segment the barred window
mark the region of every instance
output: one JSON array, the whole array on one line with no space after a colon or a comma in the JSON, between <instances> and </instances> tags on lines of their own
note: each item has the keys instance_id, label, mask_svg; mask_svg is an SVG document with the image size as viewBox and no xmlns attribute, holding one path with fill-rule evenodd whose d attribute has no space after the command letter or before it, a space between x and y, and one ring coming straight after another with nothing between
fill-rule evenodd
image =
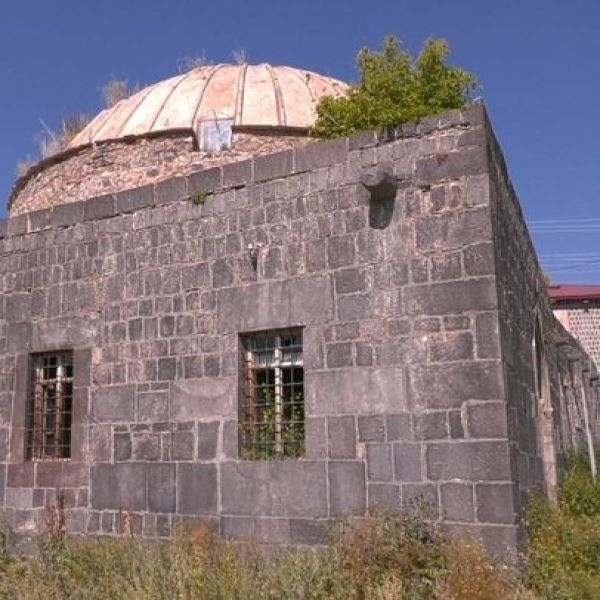
<instances>
[{"instance_id":1,"label":"barred window","mask_svg":"<svg viewBox=\"0 0 600 600\"><path fill-rule=\"evenodd\" d=\"M71 439L73 372L72 352L59 352L33 355L30 358L30 383L27 422L27 456L29 460L69 459L71 454Z\"/></svg>"},{"instance_id":2,"label":"barred window","mask_svg":"<svg viewBox=\"0 0 600 600\"><path fill-rule=\"evenodd\" d=\"M244 399L241 429L242 445L242 457L248 459L271 459L301 457L304 453L304 401L302 339L302 329L290 329L265 332L244 336L243 340L244 356Z\"/></svg>"}]
</instances>

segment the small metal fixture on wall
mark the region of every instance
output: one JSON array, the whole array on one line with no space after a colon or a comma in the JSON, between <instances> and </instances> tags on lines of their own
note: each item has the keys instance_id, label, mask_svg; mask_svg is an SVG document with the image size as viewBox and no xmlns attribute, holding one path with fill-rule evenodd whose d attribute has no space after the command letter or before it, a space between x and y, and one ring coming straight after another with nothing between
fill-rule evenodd
<instances>
[{"instance_id":1,"label":"small metal fixture on wall","mask_svg":"<svg viewBox=\"0 0 600 600\"><path fill-rule=\"evenodd\" d=\"M257 270L258 263L258 259L260 248L260 244L249 243L247 247L249 257L254 270Z\"/></svg>"}]
</instances>

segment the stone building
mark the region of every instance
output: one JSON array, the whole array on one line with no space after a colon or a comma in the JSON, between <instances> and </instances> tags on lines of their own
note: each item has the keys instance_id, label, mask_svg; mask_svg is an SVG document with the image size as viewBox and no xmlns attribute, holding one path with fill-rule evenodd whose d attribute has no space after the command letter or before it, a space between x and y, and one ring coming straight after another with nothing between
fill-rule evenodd
<instances>
[{"instance_id":1,"label":"stone building","mask_svg":"<svg viewBox=\"0 0 600 600\"><path fill-rule=\"evenodd\" d=\"M571 285L557 284L549 286L549 292L553 305L555 315L565 328L576 337L584 349L597 366L600 364L600 285Z\"/></svg>"},{"instance_id":2,"label":"stone building","mask_svg":"<svg viewBox=\"0 0 600 600\"><path fill-rule=\"evenodd\" d=\"M272 543L319 544L339 518L423 502L448 530L471 531L495 549L515 549L521 538L520 518L527 492L537 486L554 495L564 454L581 443L576 419L584 402L594 436L598 434L598 395L590 383L596 371L579 345L554 318L539 265L501 153L482 104L381 133L370 132L326 142L310 142L308 135L318 97L347 91L343 83L283 66L209 66L149 87L98 116L62 154L42 162L18 181L10 199L10 217L0 228L0 378L0 501L4 518L20 532L36 530L59 488L65 500L67 529L73 533L118 534L123 514L130 513L135 529L145 536L168 537L179 521L208 523L222 534Z\"/></svg>"}]
</instances>

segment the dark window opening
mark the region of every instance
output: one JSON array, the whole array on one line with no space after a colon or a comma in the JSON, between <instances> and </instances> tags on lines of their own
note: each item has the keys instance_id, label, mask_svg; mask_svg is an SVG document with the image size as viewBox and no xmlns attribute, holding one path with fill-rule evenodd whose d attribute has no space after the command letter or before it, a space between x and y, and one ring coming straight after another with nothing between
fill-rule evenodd
<instances>
[{"instance_id":1,"label":"dark window opening","mask_svg":"<svg viewBox=\"0 0 600 600\"><path fill-rule=\"evenodd\" d=\"M73 371L72 352L60 352L35 355L30 356L30 379L27 420L27 459L32 460L46 460L69 459L71 454L72 401L73 393Z\"/></svg>"},{"instance_id":2,"label":"dark window opening","mask_svg":"<svg viewBox=\"0 0 600 600\"><path fill-rule=\"evenodd\" d=\"M244 399L241 429L242 445L242 457L248 459L270 459L299 457L304 455L304 379L302 349L302 329L291 329L279 331L266 332L249 335L243 337L244 357Z\"/></svg>"}]
</instances>

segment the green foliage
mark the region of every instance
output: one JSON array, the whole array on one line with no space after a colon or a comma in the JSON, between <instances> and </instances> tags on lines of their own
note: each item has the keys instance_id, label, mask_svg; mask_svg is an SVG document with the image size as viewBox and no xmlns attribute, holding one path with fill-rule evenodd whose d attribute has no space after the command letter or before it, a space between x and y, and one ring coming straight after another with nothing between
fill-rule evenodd
<instances>
[{"instance_id":1,"label":"green foliage","mask_svg":"<svg viewBox=\"0 0 600 600\"><path fill-rule=\"evenodd\" d=\"M342 136L363 130L394 126L448 110L465 108L469 101L469 93L477 86L474 75L462 69L450 66L446 62L449 52L447 41L440 39L428 39L416 59L404 48L396 37L391 36L384 39L382 51L377 53L365 47L358 53L357 62L359 80L348 96L339 98L324 97L317 106L317 120L313 130L316 135L327 138Z\"/></svg>"},{"instance_id":2,"label":"green foliage","mask_svg":"<svg viewBox=\"0 0 600 600\"><path fill-rule=\"evenodd\" d=\"M257 421L241 423L240 428L244 442L243 452L244 458L252 460L269 460L285 458L297 458L304 455L304 415L303 392L297 392L285 401L282 408L283 412L278 426L278 415L275 403L275 395L269 387L257 389ZM278 453L276 442L278 429L280 433L282 451Z\"/></svg>"},{"instance_id":3,"label":"green foliage","mask_svg":"<svg viewBox=\"0 0 600 600\"><path fill-rule=\"evenodd\" d=\"M561 486L559 501L562 510L572 515L583 515L591 517L600 517L600 480L594 482L591 477L588 454L583 452L570 457L568 470ZM600 452L596 449L596 460L597 464L600 457Z\"/></svg>"},{"instance_id":4,"label":"green foliage","mask_svg":"<svg viewBox=\"0 0 600 600\"><path fill-rule=\"evenodd\" d=\"M528 575L531 586L544 598L562 600L600 598L600 485L592 481L586 452L570 457L568 470L561 486L558 504L555 508L543 498L534 498L530 503L527 513L527 522L529 533Z\"/></svg>"},{"instance_id":5,"label":"green foliage","mask_svg":"<svg viewBox=\"0 0 600 600\"><path fill-rule=\"evenodd\" d=\"M190 201L193 205L203 205L206 201L208 197L208 193L201 190L198 190L190 195L189 199Z\"/></svg>"}]
</instances>

